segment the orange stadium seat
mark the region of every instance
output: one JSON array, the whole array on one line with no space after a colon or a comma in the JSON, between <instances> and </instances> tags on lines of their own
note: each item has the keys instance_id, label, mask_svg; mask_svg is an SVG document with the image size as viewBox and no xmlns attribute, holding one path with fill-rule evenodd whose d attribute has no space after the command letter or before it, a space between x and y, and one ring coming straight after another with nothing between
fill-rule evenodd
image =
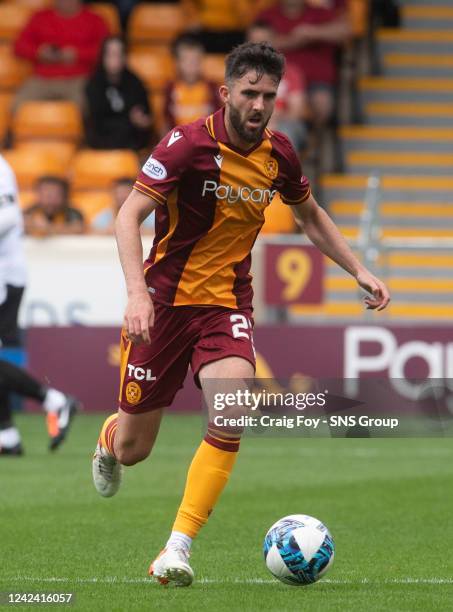
<instances>
[{"instance_id":1,"label":"orange stadium seat","mask_svg":"<svg viewBox=\"0 0 453 612\"><path fill-rule=\"evenodd\" d=\"M348 0L347 4L347 8L354 38L362 38L366 35L368 27L369 0Z\"/></svg>"},{"instance_id":2,"label":"orange stadium seat","mask_svg":"<svg viewBox=\"0 0 453 612\"><path fill-rule=\"evenodd\" d=\"M265 211L265 222L261 231L261 233L268 234L291 233L295 233L296 227L294 217L290 209L291 207L282 203L279 193L277 194Z\"/></svg>"},{"instance_id":3,"label":"orange stadium seat","mask_svg":"<svg viewBox=\"0 0 453 612\"><path fill-rule=\"evenodd\" d=\"M216 83L220 84L224 82L225 64L225 56L222 54L207 54L203 60L203 73L206 78Z\"/></svg>"},{"instance_id":4,"label":"orange stadium seat","mask_svg":"<svg viewBox=\"0 0 453 612\"><path fill-rule=\"evenodd\" d=\"M36 198L36 194L34 189L20 189L19 196L19 202L22 209L25 209L29 207L35 203Z\"/></svg>"},{"instance_id":5,"label":"orange stadium seat","mask_svg":"<svg viewBox=\"0 0 453 612\"><path fill-rule=\"evenodd\" d=\"M79 152L75 155L72 166L72 187L74 191L88 190L105 190L110 188L113 180L126 176L136 177L138 170L138 158L134 152L127 150L112 150L108 151L100 150L91 150L87 149Z\"/></svg>"},{"instance_id":6,"label":"orange stadium seat","mask_svg":"<svg viewBox=\"0 0 453 612\"><path fill-rule=\"evenodd\" d=\"M31 64L14 56L10 47L4 46L0 46L0 91L13 91L17 89L31 72Z\"/></svg>"},{"instance_id":7,"label":"orange stadium seat","mask_svg":"<svg viewBox=\"0 0 453 612\"><path fill-rule=\"evenodd\" d=\"M45 175L52 175L65 177L67 173L67 166L64 162L54 155L50 153L44 153L38 150L24 150L15 149L4 151L3 155L12 167L15 173L20 190L32 188L38 178Z\"/></svg>"},{"instance_id":8,"label":"orange stadium seat","mask_svg":"<svg viewBox=\"0 0 453 612\"><path fill-rule=\"evenodd\" d=\"M33 8L20 4L9 2L10 3L0 4L0 40L14 41L27 22L33 11Z\"/></svg>"},{"instance_id":9,"label":"orange stadium seat","mask_svg":"<svg viewBox=\"0 0 453 612\"><path fill-rule=\"evenodd\" d=\"M154 53L151 51L134 51L128 54L128 65L143 81L146 87L153 92L162 90L167 82L175 77L175 70L173 60L168 51L165 55L158 53Z\"/></svg>"},{"instance_id":10,"label":"orange stadium seat","mask_svg":"<svg viewBox=\"0 0 453 612\"><path fill-rule=\"evenodd\" d=\"M153 92L148 97L149 103L151 108L152 108L154 120L154 126L155 132L159 138L163 135L164 123L164 94L161 92Z\"/></svg>"},{"instance_id":11,"label":"orange stadium seat","mask_svg":"<svg viewBox=\"0 0 453 612\"><path fill-rule=\"evenodd\" d=\"M5 3L8 3L26 7L34 11L44 9L53 6L55 0L4 0Z\"/></svg>"},{"instance_id":12,"label":"orange stadium seat","mask_svg":"<svg viewBox=\"0 0 453 612\"><path fill-rule=\"evenodd\" d=\"M14 150L25 151L37 151L41 153L52 155L63 161L66 166L68 167L76 151L76 145L71 142L64 142L57 140L26 140L17 144Z\"/></svg>"},{"instance_id":13,"label":"orange stadium seat","mask_svg":"<svg viewBox=\"0 0 453 612\"><path fill-rule=\"evenodd\" d=\"M3 141L9 128L10 122L10 110L12 98L11 94L5 93L0 93L0 141Z\"/></svg>"},{"instance_id":14,"label":"orange stadium seat","mask_svg":"<svg viewBox=\"0 0 453 612\"><path fill-rule=\"evenodd\" d=\"M109 189L105 191L90 191L74 192L71 196L70 200L73 205L83 213L86 221L90 224L97 214L104 209L111 207L112 201L112 195Z\"/></svg>"},{"instance_id":15,"label":"orange stadium seat","mask_svg":"<svg viewBox=\"0 0 453 612\"><path fill-rule=\"evenodd\" d=\"M128 40L133 44L143 42L155 44L172 41L178 33L182 31L184 27L184 22L182 10L178 4L151 4L141 3L136 5L131 14L128 27Z\"/></svg>"},{"instance_id":16,"label":"orange stadium seat","mask_svg":"<svg viewBox=\"0 0 453 612\"><path fill-rule=\"evenodd\" d=\"M73 102L65 101L30 101L22 104L14 115L12 125L13 134L15 142L34 139L58 140L70 142L78 142L82 134L82 120L80 110Z\"/></svg>"},{"instance_id":17,"label":"orange stadium seat","mask_svg":"<svg viewBox=\"0 0 453 612\"><path fill-rule=\"evenodd\" d=\"M87 5L91 11L103 18L108 27L111 34L115 35L120 34L121 30L121 26L118 13L117 8L111 4L105 3L91 3Z\"/></svg>"}]
</instances>

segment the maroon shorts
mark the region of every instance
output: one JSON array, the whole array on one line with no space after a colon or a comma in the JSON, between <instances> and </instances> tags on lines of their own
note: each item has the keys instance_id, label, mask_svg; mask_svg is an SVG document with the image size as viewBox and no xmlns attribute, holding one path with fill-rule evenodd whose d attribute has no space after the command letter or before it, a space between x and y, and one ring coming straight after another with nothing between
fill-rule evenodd
<instances>
[{"instance_id":1,"label":"maroon shorts","mask_svg":"<svg viewBox=\"0 0 453 612\"><path fill-rule=\"evenodd\" d=\"M255 367L255 355L252 336L253 324L251 310L238 310L220 307L167 306L154 302L154 326L150 329L151 344L134 345L128 340L123 330L121 338L121 375L119 404L121 409L131 414L142 413L169 406L172 402L178 390L182 387L190 364L197 385L199 386L198 373L203 365L230 356L237 356L246 359Z\"/></svg>"}]
</instances>

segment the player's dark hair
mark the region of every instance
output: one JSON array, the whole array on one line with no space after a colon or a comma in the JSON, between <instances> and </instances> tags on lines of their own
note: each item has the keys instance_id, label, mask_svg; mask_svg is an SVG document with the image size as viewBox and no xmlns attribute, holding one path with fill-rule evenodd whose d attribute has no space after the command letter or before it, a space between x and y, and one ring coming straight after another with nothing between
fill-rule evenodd
<instances>
[{"instance_id":1,"label":"player's dark hair","mask_svg":"<svg viewBox=\"0 0 453 612\"><path fill-rule=\"evenodd\" d=\"M172 56L176 57L180 50L184 48L196 49L202 52L206 51L205 50L204 46L196 36L192 34L182 34L173 40L171 47Z\"/></svg>"},{"instance_id":2,"label":"player's dark hair","mask_svg":"<svg viewBox=\"0 0 453 612\"><path fill-rule=\"evenodd\" d=\"M225 80L229 81L240 78L245 74L252 70L256 71L257 76L256 83L260 80L264 74L270 75L280 82L283 75L285 66L285 60L283 55L275 50L269 43L265 42L255 43L248 42L235 47L229 54L226 59Z\"/></svg>"}]
</instances>

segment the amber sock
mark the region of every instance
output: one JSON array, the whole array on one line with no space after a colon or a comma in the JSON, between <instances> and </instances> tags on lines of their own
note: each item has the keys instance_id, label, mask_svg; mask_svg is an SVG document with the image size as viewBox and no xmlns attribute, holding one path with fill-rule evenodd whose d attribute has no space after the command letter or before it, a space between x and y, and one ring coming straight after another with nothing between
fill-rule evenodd
<instances>
[{"instance_id":1,"label":"amber sock","mask_svg":"<svg viewBox=\"0 0 453 612\"><path fill-rule=\"evenodd\" d=\"M173 528L173 532L179 532L192 538L196 536L201 527L205 524L228 480L236 459L240 440L217 437L208 433L197 450L190 466L187 477L183 499L179 508Z\"/></svg>"},{"instance_id":2,"label":"amber sock","mask_svg":"<svg viewBox=\"0 0 453 612\"><path fill-rule=\"evenodd\" d=\"M118 414L116 413L109 416L105 421L102 427L99 439L99 442L103 448L107 450L114 457L114 440L117 428Z\"/></svg>"}]
</instances>

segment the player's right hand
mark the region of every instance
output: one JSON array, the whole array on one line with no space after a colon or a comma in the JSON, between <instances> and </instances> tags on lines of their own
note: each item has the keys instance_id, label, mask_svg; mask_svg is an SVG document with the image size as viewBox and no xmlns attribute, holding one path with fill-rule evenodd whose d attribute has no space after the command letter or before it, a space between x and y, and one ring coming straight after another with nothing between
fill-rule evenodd
<instances>
[{"instance_id":1,"label":"player's right hand","mask_svg":"<svg viewBox=\"0 0 453 612\"><path fill-rule=\"evenodd\" d=\"M142 293L130 296L128 302L125 312L124 321L124 328L129 339L135 344L150 344L150 328L154 323L154 310L152 301L148 292Z\"/></svg>"}]
</instances>

